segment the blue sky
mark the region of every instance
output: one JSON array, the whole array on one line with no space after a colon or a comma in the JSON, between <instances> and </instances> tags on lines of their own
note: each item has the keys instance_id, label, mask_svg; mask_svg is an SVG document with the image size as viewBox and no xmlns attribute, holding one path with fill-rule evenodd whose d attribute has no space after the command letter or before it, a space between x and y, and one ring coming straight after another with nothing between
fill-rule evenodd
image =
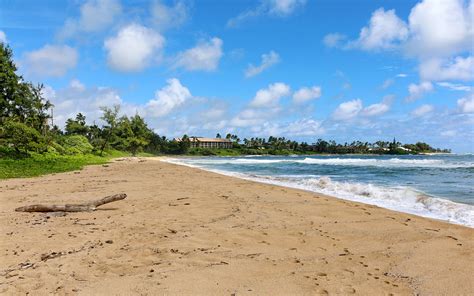
<instances>
[{"instance_id":1,"label":"blue sky","mask_svg":"<svg viewBox=\"0 0 474 296\"><path fill-rule=\"evenodd\" d=\"M396 1L300 0L225 1L152 1L128 0L15 1L1 0L0 5L0 40L13 47L16 62L25 79L45 84L44 95L54 103L55 122L59 124L82 111L90 122L99 121L98 107L121 104L124 115L142 114L158 133L169 137L182 135L213 136L217 133L236 133L242 137L276 135L313 143L317 138L332 139L342 142L357 140L369 141L398 139L403 142L425 141L437 147L450 148L458 152L474 152L473 41L473 1L451 0Z\"/></svg>"}]
</instances>

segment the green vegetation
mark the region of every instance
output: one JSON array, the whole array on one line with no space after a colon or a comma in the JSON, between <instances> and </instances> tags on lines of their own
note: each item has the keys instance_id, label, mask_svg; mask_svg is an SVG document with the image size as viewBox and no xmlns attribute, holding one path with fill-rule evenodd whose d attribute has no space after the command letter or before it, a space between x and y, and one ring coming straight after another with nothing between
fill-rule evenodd
<instances>
[{"instance_id":1,"label":"green vegetation","mask_svg":"<svg viewBox=\"0 0 474 296\"><path fill-rule=\"evenodd\" d=\"M241 155L277 155L322 153L329 154L364 153L389 154L401 154L431 152L449 152L449 150L434 149L425 143L408 144L404 145L396 141L390 142L379 141L372 143L355 142L342 144L318 139L314 144L302 143L279 137L240 139L237 135L227 134L225 138L232 142L232 148L222 149L192 148L191 138L185 135L178 141L168 139L155 133L140 115L128 116L120 116L120 105L112 108L102 107L101 125L88 125L85 116L79 112L74 118L66 119L64 130L53 124L50 111L53 106L42 94L43 86L24 81L23 77L17 74L17 68L13 61L13 53L9 47L0 42L0 178L37 176L42 174L80 169L86 164L101 164L113 157L129 155L157 155L162 154L234 156ZM221 134L217 134L215 138L222 138Z\"/></svg>"},{"instance_id":2,"label":"green vegetation","mask_svg":"<svg viewBox=\"0 0 474 296\"><path fill-rule=\"evenodd\" d=\"M34 153L29 155L28 157L18 158L4 157L0 159L0 179L23 177L32 177L46 174L70 171L82 169L86 165L104 164L112 158L130 155L125 153L117 151L113 151L113 152L103 157L89 154L87 155L61 155L49 153L39 154Z\"/></svg>"}]
</instances>

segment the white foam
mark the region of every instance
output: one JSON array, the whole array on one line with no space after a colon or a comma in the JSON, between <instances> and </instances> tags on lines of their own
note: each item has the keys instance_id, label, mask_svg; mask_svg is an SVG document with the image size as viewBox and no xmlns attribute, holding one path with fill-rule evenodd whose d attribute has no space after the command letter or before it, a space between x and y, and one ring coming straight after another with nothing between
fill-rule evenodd
<instances>
[{"instance_id":1,"label":"white foam","mask_svg":"<svg viewBox=\"0 0 474 296\"><path fill-rule=\"evenodd\" d=\"M326 176L319 177L308 175L307 178L285 176L277 177L252 175L225 171L205 168L203 169L226 175L259 182L306 190L333 196L344 199L374 205L393 210L412 214L425 217L437 219L474 228L474 206L466 204L457 203L441 198L430 196L424 193L409 187L389 187L353 182L343 182L335 181ZM198 165L177 159L166 159L165 161L172 163L193 167L202 168Z\"/></svg>"},{"instance_id":2,"label":"white foam","mask_svg":"<svg viewBox=\"0 0 474 296\"><path fill-rule=\"evenodd\" d=\"M273 159L237 158L221 157L223 158L201 159L187 159L185 162L197 164L238 164L251 165L281 163L292 163L311 164L324 165L347 166L364 166L387 167L415 167L438 168L470 168L474 167L474 163L468 162L452 162L439 159L404 159L396 158L386 159L364 158L317 158L307 157L303 159L281 159L277 158Z\"/></svg>"}]
</instances>

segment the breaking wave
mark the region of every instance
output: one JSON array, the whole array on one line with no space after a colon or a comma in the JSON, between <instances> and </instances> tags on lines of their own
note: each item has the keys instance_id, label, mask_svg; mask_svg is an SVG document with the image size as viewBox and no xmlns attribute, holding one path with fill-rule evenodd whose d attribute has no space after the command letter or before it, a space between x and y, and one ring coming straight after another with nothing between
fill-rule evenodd
<instances>
[{"instance_id":1,"label":"breaking wave","mask_svg":"<svg viewBox=\"0 0 474 296\"><path fill-rule=\"evenodd\" d=\"M243 173L232 172L206 167L202 167L202 161L223 161L213 159L196 161L192 161L179 159L166 159L167 162L199 168L226 175L259 182L295 188L324 194L348 200L374 205L393 210L430 218L442 220L457 224L474 227L474 205L458 203L445 199L429 195L408 186L393 186L395 187L384 186L367 183L336 181L327 176L303 175L294 176L290 175L280 176L266 176ZM386 160L390 163L408 163L411 165L415 164L434 165L441 165L440 161L428 160L410 160L406 161L396 158ZM380 160L372 159L333 159L323 160L334 163L333 164L343 160L346 163L352 163L372 161L376 162ZM287 161L285 160L274 160L262 159L260 163L273 163L277 161ZM302 161L314 161L314 158L306 158ZM240 162L245 159L236 159ZM247 159L251 161L256 161L253 159Z\"/></svg>"},{"instance_id":2,"label":"breaking wave","mask_svg":"<svg viewBox=\"0 0 474 296\"><path fill-rule=\"evenodd\" d=\"M250 157L248 158L239 158L187 159L186 162L197 165L202 164L232 164L255 165L262 164L285 163L295 163L306 164L325 165L348 166L365 166L388 167L415 167L438 168L474 168L474 163L470 162L451 162L440 159L403 159L397 158L385 159L363 158L315 158L307 157L303 159L259 159Z\"/></svg>"}]
</instances>

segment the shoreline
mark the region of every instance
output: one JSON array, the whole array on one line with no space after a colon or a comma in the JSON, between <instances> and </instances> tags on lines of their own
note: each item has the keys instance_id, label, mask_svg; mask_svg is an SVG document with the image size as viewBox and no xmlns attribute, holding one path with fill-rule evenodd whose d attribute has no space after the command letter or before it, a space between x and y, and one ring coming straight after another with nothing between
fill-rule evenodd
<instances>
[{"instance_id":1,"label":"shoreline","mask_svg":"<svg viewBox=\"0 0 474 296\"><path fill-rule=\"evenodd\" d=\"M368 200L364 200L360 197L337 194L330 192L323 192L294 183L286 182L273 179L268 179L263 176L259 176L243 173L239 173L216 169L210 169L187 163L179 162L180 157L159 157L159 160L164 161L168 163L185 166L210 172L226 176L264 184L268 184L293 189L302 190L316 194L320 194L334 198L354 202L358 202L367 205L375 206L392 211L408 214L452 224L466 227L474 229L474 223L468 220L462 221L458 218L446 217L447 213L439 213L434 213L428 210L413 209L409 207L394 206L394 205L376 199ZM474 207L474 205L456 202L442 197L434 196L416 189L414 188L409 188L412 192L416 192L420 197L422 196L442 203L451 209L455 207L459 208L464 207ZM388 190L394 189L390 187L384 188ZM455 213L448 213L449 214L456 216Z\"/></svg>"},{"instance_id":2,"label":"shoreline","mask_svg":"<svg viewBox=\"0 0 474 296\"><path fill-rule=\"evenodd\" d=\"M474 267L466 263L474 261L474 229L296 189L244 180L198 169L166 163L155 158L117 160L106 166L88 166L79 171L25 179L0 180L0 224L5 234L0 242L2 268L0 275L0 293L8 295L23 293L70 295L111 294L118 295L141 294L278 294L316 295L333 294L389 294L412 295L416 293L434 295L471 293L474 287L469 275L474 273ZM72 203L91 200L120 191L129 194L126 199L94 212L69 214L65 216L49 214L12 212L15 207L35 203ZM40 260L46 254L61 254L49 260Z\"/></svg>"}]
</instances>

